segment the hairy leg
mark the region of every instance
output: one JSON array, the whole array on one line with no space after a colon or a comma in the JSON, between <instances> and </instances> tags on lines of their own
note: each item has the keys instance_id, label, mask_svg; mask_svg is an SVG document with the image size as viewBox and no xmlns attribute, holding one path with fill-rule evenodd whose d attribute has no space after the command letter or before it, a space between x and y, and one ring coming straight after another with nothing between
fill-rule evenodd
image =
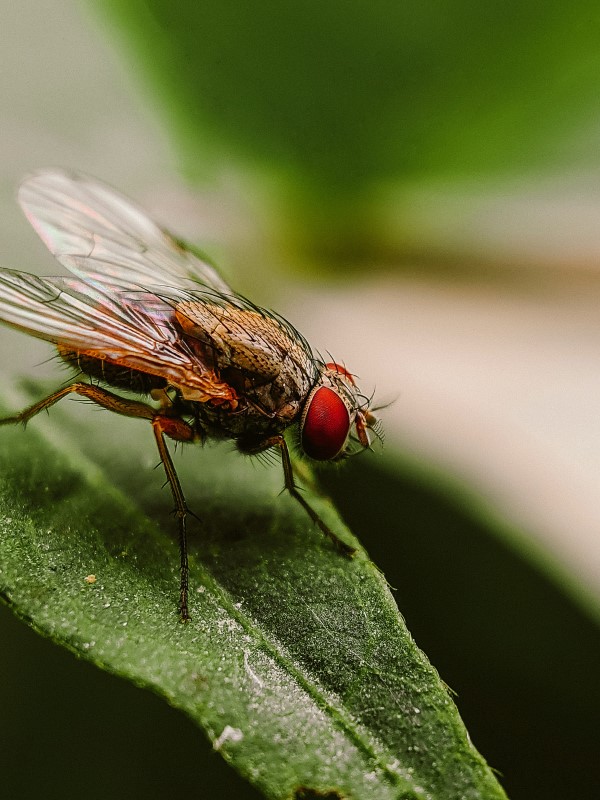
<instances>
[{"instance_id":1,"label":"hairy leg","mask_svg":"<svg viewBox=\"0 0 600 800\"><path fill-rule=\"evenodd\" d=\"M187 532L186 519L188 512L184 494L165 440L165 434L178 441L193 441L194 437L193 429L182 420L156 415L152 421L153 430L159 453L171 490L175 504L175 511L178 522L180 557L180 613L182 622L186 622L190 619L188 607L189 573L187 546Z\"/></svg>"},{"instance_id":2,"label":"hairy leg","mask_svg":"<svg viewBox=\"0 0 600 800\"><path fill-rule=\"evenodd\" d=\"M15 415L0 420L0 425L20 423L26 424L29 420L42 411L48 409L63 398L73 393L86 398L106 409L126 416L147 419L151 421L161 460L174 498L179 530L180 568L181 573L180 590L180 612L182 621L189 621L188 602L188 593L189 573L187 549L186 516L188 512L181 486L164 438L165 435L178 441L189 442L195 440L195 433L191 426L179 418L167 416L142 402L125 399L103 388L82 382L76 382L59 390Z\"/></svg>"},{"instance_id":3,"label":"hairy leg","mask_svg":"<svg viewBox=\"0 0 600 800\"><path fill-rule=\"evenodd\" d=\"M252 450L243 450L249 454L258 453L271 447L278 447L281 451L285 488L290 494L304 509L313 522L317 525L324 535L329 538L339 552L347 556L351 556L356 552L355 548L342 541L329 527L303 497L295 484L292 464L287 444L283 435L276 435L268 439Z\"/></svg>"},{"instance_id":4,"label":"hairy leg","mask_svg":"<svg viewBox=\"0 0 600 800\"><path fill-rule=\"evenodd\" d=\"M100 387L82 382L76 382L59 390L13 416L0 419L0 425L20 423L26 424L32 418L42 411L48 409L63 398L73 393L77 394L88 399L109 410L126 416L152 419L156 413L154 409L142 402L124 399L113 393Z\"/></svg>"}]
</instances>

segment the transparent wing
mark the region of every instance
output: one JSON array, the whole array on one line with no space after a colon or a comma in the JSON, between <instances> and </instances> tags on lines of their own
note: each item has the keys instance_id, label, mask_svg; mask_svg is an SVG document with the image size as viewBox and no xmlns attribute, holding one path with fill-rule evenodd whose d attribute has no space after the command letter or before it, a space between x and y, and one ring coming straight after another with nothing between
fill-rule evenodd
<instances>
[{"instance_id":1,"label":"transparent wing","mask_svg":"<svg viewBox=\"0 0 600 800\"><path fill-rule=\"evenodd\" d=\"M147 294L140 297L140 301L125 301L81 281L62 278L43 278L11 270L0 270L0 320L28 333L58 345L63 352L70 350L163 377L173 385L198 390L197 400L224 398L230 391L186 344L172 325L174 309L159 297Z\"/></svg>"},{"instance_id":2,"label":"transparent wing","mask_svg":"<svg viewBox=\"0 0 600 800\"><path fill-rule=\"evenodd\" d=\"M20 205L35 230L58 261L83 281L113 290L176 290L191 292L202 286L217 293L231 295L231 290L214 268L156 224L139 208L109 187L80 173L57 170L44 170L29 176L21 185L18 197Z\"/></svg>"}]
</instances>

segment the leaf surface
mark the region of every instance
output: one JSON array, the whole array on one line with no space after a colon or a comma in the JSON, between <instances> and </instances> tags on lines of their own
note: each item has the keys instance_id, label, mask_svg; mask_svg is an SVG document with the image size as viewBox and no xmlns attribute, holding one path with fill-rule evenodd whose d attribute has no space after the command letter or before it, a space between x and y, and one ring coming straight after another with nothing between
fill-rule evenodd
<instances>
[{"instance_id":1,"label":"leaf surface","mask_svg":"<svg viewBox=\"0 0 600 800\"><path fill-rule=\"evenodd\" d=\"M338 556L289 497L280 495L281 469L260 466L225 447L185 450L175 458L191 507L202 519L191 524L191 623L182 626L177 620L178 556L169 495L160 491L162 475L151 470L157 459L147 424L70 405L52 411L52 420L32 422L27 429L3 428L0 432L0 589L7 602L36 629L103 668L156 691L202 726L215 748L268 797L431 798L502 798L504 793L469 739L447 690L408 633L384 579L362 550L352 560ZM328 502L307 492L307 496L346 541L352 538Z\"/></svg>"}]
</instances>

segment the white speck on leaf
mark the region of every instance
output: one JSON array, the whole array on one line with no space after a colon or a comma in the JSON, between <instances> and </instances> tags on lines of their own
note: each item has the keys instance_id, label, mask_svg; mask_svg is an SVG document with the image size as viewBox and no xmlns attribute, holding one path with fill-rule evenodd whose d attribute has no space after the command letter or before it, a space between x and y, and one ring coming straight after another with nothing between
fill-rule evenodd
<instances>
[{"instance_id":1,"label":"white speck on leaf","mask_svg":"<svg viewBox=\"0 0 600 800\"><path fill-rule=\"evenodd\" d=\"M244 736L243 732L239 729L226 725L218 738L213 743L213 750L220 750L223 745L228 741L235 743L241 741Z\"/></svg>"}]
</instances>

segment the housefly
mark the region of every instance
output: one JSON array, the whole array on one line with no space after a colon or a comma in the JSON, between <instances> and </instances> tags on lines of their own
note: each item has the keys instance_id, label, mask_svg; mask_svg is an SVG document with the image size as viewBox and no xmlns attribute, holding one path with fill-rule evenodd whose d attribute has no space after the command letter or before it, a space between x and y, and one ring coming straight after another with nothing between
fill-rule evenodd
<instances>
[{"instance_id":1,"label":"housefly","mask_svg":"<svg viewBox=\"0 0 600 800\"><path fill-rule=\"evenodd\" d=\"M71 277L40 277L12 270L0 270L0 321L55 345L61 358L79 373L73 381L14 416L0 420L1 424L25 422L70 394L78 395L118 414L149 420L174 501L178 525L181 575L179 607L182 620L188 620L187 504L164 437L180 442L204 442L207 438L232 439L243 454L259 454L273 447L280 451L286 488L339 550L349 555L354 551L334 534L297 489L284 431L295 425L301 454L317 461L336 461L370 446L370 431L377 433L377 421L347 368L316 356L304 338L288 321L236 294L202 256L150 220L140 209L105 185L83 175L59 170L34 173L21 184L18 200L26 216L52 254L71 273ZM146 401L128 399L109 389L132 392Z\"/></svg>"}]
</instances>

